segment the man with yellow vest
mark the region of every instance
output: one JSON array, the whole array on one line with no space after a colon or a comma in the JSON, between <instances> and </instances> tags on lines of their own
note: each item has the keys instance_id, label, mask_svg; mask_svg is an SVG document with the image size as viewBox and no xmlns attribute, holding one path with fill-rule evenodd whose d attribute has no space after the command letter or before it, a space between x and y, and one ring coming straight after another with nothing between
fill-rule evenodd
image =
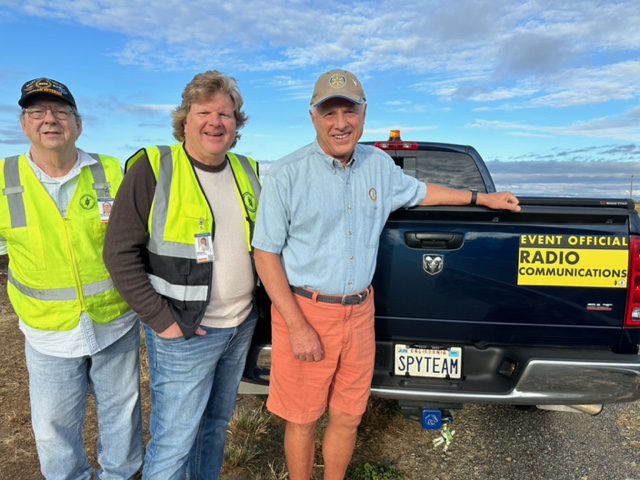
<instances>
[{"instance_id":1,"label":"man with yellow vest","mask_svg":"<svg viewBox=\"0 0 640 480\"><path fill-rule=\"evenodd\" d=\"M256 280L252 262L251 239L260 189L257 165L252 159L228 151L236 144L247 118L242 110L243 100L234 80L214 70L195 75L183 92L181 105L173 112L174 137L182 143L176 145L143 148L127 160L125 179L113 207L105 247L105 261L119 290L143 321L150 368L152 409L150 424L151 438L147 448L143 472L145 480L218 478L222 466L227 426L233 412L236 396L257 316L252 302Z\"/></svg>"},{"instance_id":2,"label":"man with yellow vest","mask_svg":"<svg viewBox=\"0 0 640 480\"><path fill-rule=\"evenodd\" d=\"M103 247L108 219L104 217L102 206L112 201L122 180L121 165L115 158L83 152L75 144L82 131L82 122L73 96L65 85L52 79L38 78L24 83L18 104L22 107L20 121L23 132L31 142L29 152L0 160L0 254L8 254L8 294L25 338L26 363L29 373L32 422L42 474L48 479L89 479L95 476L83 450L83 429L87 393L91 391L95 395L100 432L97 479L133 479L142 466L141 415L139 393L139 321L115 289L102 259Z\"/></svg>"}]
</instances>

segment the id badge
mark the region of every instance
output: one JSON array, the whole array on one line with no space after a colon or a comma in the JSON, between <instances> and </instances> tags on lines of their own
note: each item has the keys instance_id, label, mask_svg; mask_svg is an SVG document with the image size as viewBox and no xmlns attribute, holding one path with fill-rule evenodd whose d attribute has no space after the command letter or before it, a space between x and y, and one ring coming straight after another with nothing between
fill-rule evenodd
<instances>
[{"instance_id":1,"label":"id badge","mask_svg":"<svg viewBox=\"0 0 640 480\"><path fill-rule=\"evenodd\" d=\"M102 223L108 223L109 219L112 209L114 198L104 198L102 199L98 199L98 206L100 217Z\"/></svg>"},{"instance_id":2,"label":"id badge","mask_svg":"<svg viewBox=\"0 0 640 480\"><path fill-rule=\"evenodd\" d=\"M196 255L196 259L197 263L205 263L214 261L214 256L212 240L211 234L199 234L195 235L194 244L195 251Z\"/></svg>"}]
</instances>

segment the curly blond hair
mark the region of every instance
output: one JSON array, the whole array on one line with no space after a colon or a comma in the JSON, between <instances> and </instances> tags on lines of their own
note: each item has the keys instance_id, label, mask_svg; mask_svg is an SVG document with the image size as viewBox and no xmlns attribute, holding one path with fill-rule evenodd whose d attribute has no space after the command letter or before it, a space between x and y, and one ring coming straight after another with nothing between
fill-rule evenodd
<instances>
[{"instance_id":1,"label":"curly blond hair","mask_svg":"<svg viewBox=\"0 0 640 480\"><path fill-rule=\"evenodd\" d=\"M225 75L217 71L213 70L197 74L187 85L182 94L182 104L172 112L172 118L173 134L176 139L182 143L185 139L185 135L184 122L193 103L207 101L210 97L219 92L229 95L234 105L234 112L236 123L236 135L231 148L234 147L241 136L238 131L246 124L248 117L242 110L243 100L236 82L234 78Z\"/></svg>"}]
</instances>

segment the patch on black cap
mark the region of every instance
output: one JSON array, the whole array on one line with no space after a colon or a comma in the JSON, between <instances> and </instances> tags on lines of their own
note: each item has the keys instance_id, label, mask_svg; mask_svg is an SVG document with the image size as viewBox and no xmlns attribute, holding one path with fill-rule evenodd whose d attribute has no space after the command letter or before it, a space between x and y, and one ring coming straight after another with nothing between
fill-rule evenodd
<instances>
[{"instance_id":1,"label":"patch on black cap","mask_svg":"<svg viewBox=\"0 0 640 480\"><path fill-rule=\"evenodd\" d=\"M33 79L27 82L22 86L21 92L21 96L18 103L24 109L34 97L42 95L48 95L59 98L75 108L77 108L74 98L67 87L63 84L57 81L45 77Z\"/></svg>"}]
</instances>

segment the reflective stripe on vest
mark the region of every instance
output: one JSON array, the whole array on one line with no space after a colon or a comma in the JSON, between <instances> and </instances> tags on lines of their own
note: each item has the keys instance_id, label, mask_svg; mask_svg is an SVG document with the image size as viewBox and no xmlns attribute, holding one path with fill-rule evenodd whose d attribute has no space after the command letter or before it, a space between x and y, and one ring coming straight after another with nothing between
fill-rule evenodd
<instances>
[{"instance_id":1,"label":"reflective stripe on vest","mask_svg":"<svg viewBox=\"0 0 640 480\"><path fill-rule=\"evenodd\" d=\"M260 197L261 190L261 186L259 180L251 166L247 158L243 155L235 154L243 168L247 176L254 194L256 198Z\"/></svg>"},{"instance_id":2,"label":"reflective stripe on vest","mask_svg":"<svg viewBox=\"0 0 640 480\"><path fill-rule=\"evenodd\" d=\"M17 281L9 268L7 277L7 281L11 283L19 292L28 297L43 301L71 301L78 300L77 292L75 288L54 289L40 290L30 288ZM83 292L85 297L89 297L101 294L111 290L114 288L111 278L103 281L87 285L83 285Z\"/></svg>"},{"instance_id":3,"label":"reflective stripe on vest","mask_svg":"<svg viewBox=\"0 0 640 480\"><path fill-rule=\"evenodd\" d=\"M20 228L26 226L26 217L24 203L22 195L25 188L21 185L19 171L19 156L13 156L5 159L4 171L5 181L5 188L3 192L7 197L12 228Z\"/></svg>"},{"instance_id":4,"label":"reflective stripe on vest","mask_svg":"<svg viewBox=\"0 0 640 480\"><path fill-rule=\"evenodd\" d=\"M88 153L92 158L98 162L89 167L91 171L92 175L94 179L93 187L95 191L98 200L103 199L111 199L110 190L110 183L106 179L106 175L98 154L92 153Z\"/></svg>"},{"instance_id":5,"label":"reflective stripe on vest","mask_svg":"<svg viewBox=\"0 0 640 480\"><path fill-rule=\"evenodd\" d=\"M169 243L162 241L162 236L166 226L168 214L168 202L173 174L173 161L170 147L166 146L158 146L160 153L160 161L159 178L157 182L154 200L154 205L151 234L147 247L149 251L159 255L186 258L196 258L193 245L185 245L173 243Z\"/></svg>"},{"instance_id":6,"label":"reflective stripe on vest","mask_svg":"<svg viewBox=\"0 0 640 480\"><path fill-rule=\"evenodd\" d=\"M207 295L208 285L178 285L170 283L164 279L155 275L148 274L149 281L156 291L156 292L164 296L181 301L196 301L205 302L207 299Z\"/></svg>"}]
</instances>

